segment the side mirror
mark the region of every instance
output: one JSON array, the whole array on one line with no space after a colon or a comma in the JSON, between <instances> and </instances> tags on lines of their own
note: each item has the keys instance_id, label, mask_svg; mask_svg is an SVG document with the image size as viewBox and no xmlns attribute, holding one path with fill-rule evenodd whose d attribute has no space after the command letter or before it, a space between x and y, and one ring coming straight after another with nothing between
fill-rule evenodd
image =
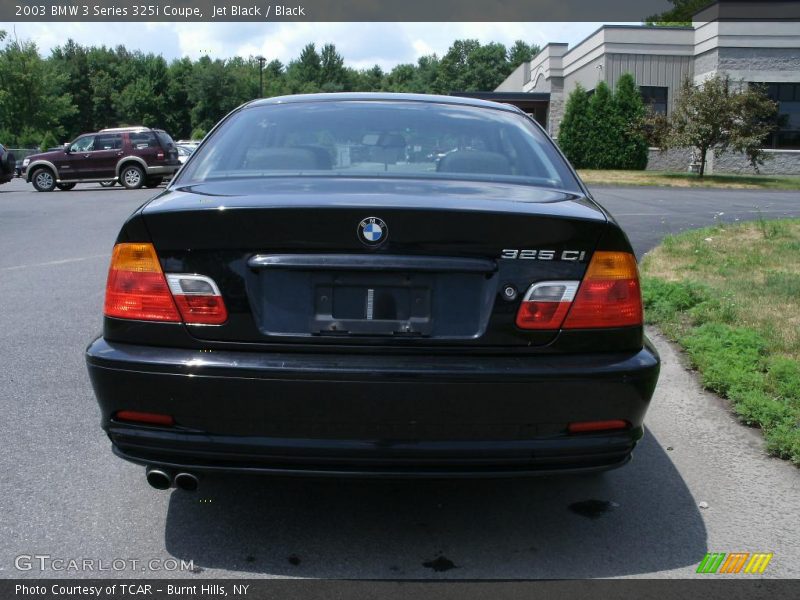
<instances>
[{"instance_id":1,"label":"side mirror","mask_svg":"<svg viewBox=\"0 0 800 600\"><path fill-rule=\"evenodd\" d=\"M64 151L66 154L70 154L70 143L65 143L63 147L64 147Z\"/></svg>"}]
</instances>

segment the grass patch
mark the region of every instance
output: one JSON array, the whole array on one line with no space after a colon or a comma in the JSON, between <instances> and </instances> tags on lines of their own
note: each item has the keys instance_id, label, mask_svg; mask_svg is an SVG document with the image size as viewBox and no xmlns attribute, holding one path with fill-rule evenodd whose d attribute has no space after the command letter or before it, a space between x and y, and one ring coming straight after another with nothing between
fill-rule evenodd
<instances>
[{"instance_id":1,"label":"grass patch","mask_svg":"<svg viewBox=\"0 0 800 600\"><path fill-rule=\"evenodd\" d=\"M707 175L701 178L696 174L672 172L614 170L580 170L579 174L587 185L652 186L722 188L733 189L759 189L800 190L800 177L792 176L744 175Z\"/></svg>"},{"instance_id":2,"label":"grass patch","mask_svg":"<svg viewBox=\"0 0 800 600\"><path fill-rule=\"evenodd\" d=\"M642 263L643 295L647 321L659 326L666 335L680 344L698 371L705 387L729 399L741 422L762 428L770 454L788 459L800 467L800 219L769 221L761 219L756 222L705 228L667 237L661 245L646 256Z\"/></svg>"}]
</instances>

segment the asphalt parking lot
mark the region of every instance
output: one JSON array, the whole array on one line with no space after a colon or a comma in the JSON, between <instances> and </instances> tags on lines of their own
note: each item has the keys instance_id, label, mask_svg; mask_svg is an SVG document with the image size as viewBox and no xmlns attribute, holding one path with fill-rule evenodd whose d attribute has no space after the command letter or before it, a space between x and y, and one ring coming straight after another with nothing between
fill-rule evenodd
<instances>
[{"instance_id":1,"label":"asphalt parking lot","mask_svg":"<svg viewBox=\"0 0 800 600\"><path fill-rule=\"evenodd\" d=\"M72 192L35 193L29 184L16 180L0 187L0 391L3 491L0 497L0 577L62 577L67 576L230 577L240 575L276 577L515 579L601 577L691 577L705 552L774 552L766 577L800 577L800 470L765 455L759 433L737 424L720 400L702 391L681 365L681 357L654 332L663 361L662 377L646 421L647 433L632 462L622 469L591 477L546 477L530 480L431 481L350 481L219 477L204 481L199 493L157 492L146 485L143 469L115 458L99 425L99 415L83 362L83 349L100 330L105 277L112 244L124 217L154 193L81 184ZM800 215L800 194L793 192L635 188L596 188L596 197L612 211L628 232L640 256L665 234L717 222ZM71 559L181 559L194 562L194 572L130 570L80 573L15 569L15 558L24 553Z\"/></svg>"}]
</instances>

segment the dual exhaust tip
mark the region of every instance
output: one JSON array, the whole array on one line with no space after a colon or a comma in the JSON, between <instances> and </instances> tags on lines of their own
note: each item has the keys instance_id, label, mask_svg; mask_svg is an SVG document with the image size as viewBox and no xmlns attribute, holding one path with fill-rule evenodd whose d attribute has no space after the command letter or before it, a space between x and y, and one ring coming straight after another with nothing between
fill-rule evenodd
<instances>
[{"instance_id":1,"label":"dual exhaust tip","mask_svg":"<svg viewBox=\"0 0 800 600\"><path fill-rule=\"evenodd\" d=\"M187 491L196 491L199 487L199 480L197 476L191 473L180 472L173 476L169 471L152 467L148 467L146 471L146 478L149 485L154 488L160 490L165 490L170 488L174 484L178 488Z\"/></svg>"}]
</instances>

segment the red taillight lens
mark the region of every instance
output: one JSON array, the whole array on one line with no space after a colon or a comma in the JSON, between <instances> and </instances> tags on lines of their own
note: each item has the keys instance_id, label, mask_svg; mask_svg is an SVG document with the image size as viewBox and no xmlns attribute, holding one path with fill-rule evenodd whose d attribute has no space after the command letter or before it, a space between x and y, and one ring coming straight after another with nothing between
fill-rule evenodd
<instances>
[{"instance_id":1,"label":"red taillight lens","mask_svg":"<svg viewBox=\"0 0 800 600\"><path fill-rule=\"evenodd\" d=\"M127 319L155 321L180 322L180 316L174 303L155 251L151 243L122 243L115 246L113 253L107 281L104 311L105 316Z\"/></svg>"},{"instance_id":2,"label":"red taillight lens","mask_svg":"<svg viewBox=\"0 0 800 600\"><path fill-rule=\"evenodd\" d=\"M625 252L615 252L599 251L594 254L563 325L565 329L609 328L641 325L643 321L642 302L636 260L632 254Z\"/></svg>"},{"instance_id":3,"label":"red taillight lens","mask_svg":"<svg viewBox=\"0 0 800 600\"><path fill-rule=\"evenodd\" d=\"M174 425L174 419L172 416L163 414L134 411L119 411L114 415L117 420L156 425L170 426Z\"/></svg>"},{"instance_id":4,"label":"red taillight lens","mask_svg":"<svg viewBox=\"0 0 800 600\"><path fill-rule=\"evenodd\" d=\"M191 324L223 324L227 319L227 312L223 301L221 297L211 296L187 296L183 295L174 297L184 321Z\"/></svg>"},{"instance_id":5,"label":"red taillight lens","mask_svg":"<svg viewBox=\"0 0 800 600\"><path fill-rule=\"evenodd\" d=\"M516 325L522 329L535 330L546 330L559 329L569 309L579 282L575 281L551 281L533 284L526 293L520 305L516 318Z\"/></svg>"},{"instance_id":6,"label":"red taillight lens","mask_svg":"<svg viewBox=\"0 0 800 600\"><path fill-rule=\"evenodd\" d=\"M199 275L175 274L168 274L167 280L175 301L185 323L192 324L218 325L224 323L227 319L227 311L219 290L213 280L207 277Z\"/></svg>"},{"instance_id":7,"label":"red taillight lens","mask_svg":"<svg viewBox=\"0 0 800 600\"><path fill-rule=\"evenodd\" d=\"M568 424L568 433L582 433L615 430L621 430L629 428L630 424L624 420L603 420L599 421L575 422Z\"/></svg>"},{"instance_id":8,"label":"red taillight lens","mask_svg":"<svg viewBox=\"0 0 800 600\"><path fill-rule=\"evenodd\" d=\"M205 276L170 274L165 278L154 247L148 243L123 243L115 245L108 277L104 312L106 316L127 319L172 322L183 322L190 324L220 325L227 320L227 311L219 290L213 280Z\"/></svg>"}]
</instances>

